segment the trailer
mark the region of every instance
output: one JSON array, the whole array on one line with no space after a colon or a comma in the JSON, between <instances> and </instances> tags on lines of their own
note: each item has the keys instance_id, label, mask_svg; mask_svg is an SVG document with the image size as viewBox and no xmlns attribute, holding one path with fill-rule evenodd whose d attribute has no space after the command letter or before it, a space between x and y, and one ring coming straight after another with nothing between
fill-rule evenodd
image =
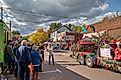
<instances>
[{"instance_id":1,"label":"trailer","mask_svg":"<svg viewBox=\"0 0 121 80\"><path fill-rule=\"evenodd\" d=\"M117 48L116 43L112 43L108 44L113 48L109 48L101 47L100 48L96 47L94 42L89 38L83 38L83 39L79 41L80 47L80 49L77 56L77 61L82 65L88 65L86 66L93 68L91 67L96 67L101 66L107 69L114 70L112 71L120 72L121 74L121 56L119 59L119 55L117 59L115 59L116 54L114 54L115 49Z\"/></svg>"},{"instance_id":2,"label":"trailer","mask_svg":"<svg viewBox=\"0 0 121 80\"><path fill-rule=\"evenodd\" d=\"M11 39L11 34L12 34L10 29L5 23L3 20L0 20L0 63L2 63L4 59L3 60L4 56L4 49L5 45L7 42L7 41Z\"/></svg>"}]
</instances>

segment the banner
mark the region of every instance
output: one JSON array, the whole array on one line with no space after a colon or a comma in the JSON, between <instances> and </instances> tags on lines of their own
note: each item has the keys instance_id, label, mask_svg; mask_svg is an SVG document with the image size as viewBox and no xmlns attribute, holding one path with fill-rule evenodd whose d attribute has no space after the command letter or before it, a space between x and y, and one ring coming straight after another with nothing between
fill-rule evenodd
<instances>
[{"instance_id":1,"label":"banner","mask_svg":"<svg viewBox=\"0 0 121 80\"><path fill-rule=\"evenodd\" d=\"M110 48L100 48L100 56L103 57L111 58L111 53Z\"/></svg>"}]
</instances>

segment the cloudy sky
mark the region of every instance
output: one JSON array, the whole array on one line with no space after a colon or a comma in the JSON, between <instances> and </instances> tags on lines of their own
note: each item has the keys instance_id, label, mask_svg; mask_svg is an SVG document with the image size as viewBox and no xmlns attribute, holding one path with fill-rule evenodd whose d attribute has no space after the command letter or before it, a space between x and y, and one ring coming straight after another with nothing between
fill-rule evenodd
<instances>
[{"instance_id":1,"label":"cloudy sky","mask_svg":"<svg viewBox=\"0 0 121 80\"><path fill-rule=\"evenodd\" d=\"M110 15L115 14L116 11L121 12L121 8L120 6L121 0L0 0L0 7L4 7L4 20L7 21L12 20L12 23L13 29L19 30L21 33L22 34L28 34L32 32L37 29L37 28L41 26L42 27L46 29L47 29L48 25L52 23L53 22L58 22L67 23L78 24L78 25L85 22L85 23L90 24L97 20L101 20L104 16L106 16ZM121 14L120 12L119 15ZM89 21L84 21L87 20Z\"/></svg>"}]
</instances>

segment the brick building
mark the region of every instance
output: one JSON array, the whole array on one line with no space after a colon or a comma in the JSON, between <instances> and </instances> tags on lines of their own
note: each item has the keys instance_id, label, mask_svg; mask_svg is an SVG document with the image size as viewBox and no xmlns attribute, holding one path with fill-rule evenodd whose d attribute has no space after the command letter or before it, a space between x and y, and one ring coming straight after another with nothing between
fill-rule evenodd
<instances>
[{"instance_id":1,"label":"brick building","mask_svg":"<svg viewBox=\"0 0 121 80\"><path fill-rule=\"evenodd\" d=\"M121 36L121 16L117 16L119 17L109 18L105 18L100 22L98 22L92 25L95 27L96 31L101 32L99 31L107 30L109 35L114 36L112 37Z\"/></svg>"}]
</instances>

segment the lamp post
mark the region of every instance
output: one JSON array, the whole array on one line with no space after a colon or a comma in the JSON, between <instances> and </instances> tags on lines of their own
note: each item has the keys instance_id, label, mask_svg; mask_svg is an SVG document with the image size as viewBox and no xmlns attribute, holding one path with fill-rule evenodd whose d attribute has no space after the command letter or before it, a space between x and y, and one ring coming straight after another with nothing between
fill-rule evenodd
<instances>
[{"instance_id":1,"label":"lamp post","mask_svg":"<svg viewBox=\"0 0 121 80\"><path fill-rule=\"evenodd\" d=\"M1 20L3 20L3 7L1 7Z\"/></svg>"}]
</instances>

